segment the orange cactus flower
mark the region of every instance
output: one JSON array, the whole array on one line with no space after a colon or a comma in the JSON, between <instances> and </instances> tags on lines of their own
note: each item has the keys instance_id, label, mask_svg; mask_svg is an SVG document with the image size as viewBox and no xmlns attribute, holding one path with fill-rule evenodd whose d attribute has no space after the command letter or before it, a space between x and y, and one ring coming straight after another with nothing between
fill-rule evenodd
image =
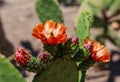
<instances>
[{"instance_id":1,"label":"orange cactus flower","mask_svg":"<svg viewBox=\"0 0 120 82\"><path fill-rule=\"evenodd\" d=\"M91 54L93 60L103 62L109 62L110 60L110 52L108 52L106 47L100 44L99 42L95 41L93 43L92 41L91 50L92 53Z\"/></svg>"},{"instance_id":2,"label":"orange cactus flower","mask_svg":"<svg viewBox=\"0 0 120 82\"><path fill-rule=\"evenodd\" d=\"M45 24L37 24L33 30L32 35L37 38L41 40L43 44L55 44L64 43L66 40L67 36L65 32L66 32L66 27L62 24L55 22L51 20L48 20L48 22L47 20Z\"/></svg>"},{"instance_id":3,"label":"orange cactus flower","mask_svg":"<svg viewBox=\"0 0 120 82\"><path fill-rule=\"evenodd\" d=\"M94 61L107 62L111 61L110 60L110 52L108 52L106 47L105 46L100 44L100 43L96 41L92 41L87 38L84 40L84 47L91 52L91 56Z\"/></svg>"}]
</instances>

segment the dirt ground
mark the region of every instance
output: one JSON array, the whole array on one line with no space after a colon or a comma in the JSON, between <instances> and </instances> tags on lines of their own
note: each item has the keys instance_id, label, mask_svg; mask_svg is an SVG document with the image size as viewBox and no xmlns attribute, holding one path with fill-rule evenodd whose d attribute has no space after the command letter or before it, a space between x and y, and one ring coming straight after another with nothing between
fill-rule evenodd
<instances>
[{"instance_id":1,"label":"dirt ground","mask_svg":"<svg viewBox=\"0 0 120 82\"><path fill-rule=\"evenodd\" d=\"M31 54L34 53L34 55L37 55L40 50L42 50L42 45L39 43L41 42L33 37L32 37L31 33L34 26L36 24L40 22L35 11L34 4L34 0L3 0L6 2L2 5L0 5L0 17L1 21L0 28L0 37L1 39L0 46L2 50L0 51L8 56L14 52L19 46L22 46L28 50ZM106 45L109 49L114 51L114 53L116 54L112 55L111 62L104 65L102 64L100 70L99 68L95 66L90 68L87 73L86 81L84 82L120 82L120 49L111 44L108 40L106 43ZM77 11L79 7L77 4L77 6L75 5L76 6L61 7L65 24L68 28L67 29L68 37L73 36L74 32L74 22L76 15ZM34 74L32 73L26 72L27 74L26 78L27 82L32 82L32 79ZM96 32L97 31L91 30L91 34L94 35ZM6 52L2 52L5 51L6 49Z\"/></svg>"}]
</instances>

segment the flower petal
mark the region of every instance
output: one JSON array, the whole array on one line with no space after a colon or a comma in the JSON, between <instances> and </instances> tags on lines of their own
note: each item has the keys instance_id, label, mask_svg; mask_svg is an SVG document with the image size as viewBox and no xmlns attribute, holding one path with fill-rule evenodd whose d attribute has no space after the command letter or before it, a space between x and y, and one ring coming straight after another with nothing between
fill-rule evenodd
<instances>
[{"instance_id":1,"label":"flower petal","mask_svg":"<svg viewBox=\"0 0 120 82\"><path fill-rule=\"evenodd\" d=\"M65 33L66 29L66 27L62 24L57 24L57 26L59 29L59 34L61 34Z\"/></svg>"},{"instance_id":2,"label":"flower petal","mask_svg":"<svg viewBox=\"0 0 120 82\"><path fill-rule=\"evenodd\" d=\"M97 50L96 57L99 58L105 55L105 54L107 50L107 48L105 47L100 50L98 52Z\"/></svg>"},{"instance_id":3,"label":"flower petal","mask_svg":"<svg viewBox=\"0 0 120 82\"><path fill-rule=\"evenodd\" d=\"M104 46L99 43L100 42L95 41L93 42L92 43L92 52L97 51L104 47Z\"/></svg>"},{"instance_id":4,"label":"flower petal","mask_svg":"<svg viewBox=\"0 0 120 82\"><path fill-rule=\"evenodd\" d=\"M110 60L110 52L106 52L106 54L102 57L100 59L101 62L109 62Z\"/></svg>"},{"instance_id":5,"label":"flower petal","mask_svg":"<svg viewBox=\"0 0 120 82\"><path fill-rule=\"evenodd\" d=\"M40 31L41 33L44 28L43 24L37 24L34 28L32 34L34 37L39 38L40 38L40 37L39 33L40 35Z\"/></svg>"},{"instance_id":6,"label":"flower petal","mask_svg":"<svg viewBox=\"0 0 120 82\"><path fill-rule=\"evenodd\" d=\"M54 28L55 30L56 26L57 23L52 20L48 20L47 22L46 20L46 24L45 22L44 26L46 29L53 28Z\"/></svg>"},{"instance_id":7,"label":"flower petal","mask_svg":"<svg viewBox=\"0 0 120 82\"><path fill-rule=\"evenodd\" d=\"M57 43L65 42L66 40L67 35L66 34L62 34L60 35L59 35L55 38L57 38Z\"/></svg>"},{"instance_id":8,"label":"flower petal","mask_svg":"<svg viewBox=\"0 0 120 82\"><path fill-rule=\"evenodd\" d=\"M57 40L54 36L50 36L47 41L48 44L57 44Z\"/></svg>"}]
</instances>

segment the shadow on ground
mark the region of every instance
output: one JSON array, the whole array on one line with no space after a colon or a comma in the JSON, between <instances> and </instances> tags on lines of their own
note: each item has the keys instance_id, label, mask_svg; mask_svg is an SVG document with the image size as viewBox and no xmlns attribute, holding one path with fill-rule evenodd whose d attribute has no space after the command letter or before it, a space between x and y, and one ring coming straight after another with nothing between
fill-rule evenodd
<instances>
[{"instance_id":1,"label":"shadow on ground","mask_svg":"<svg viewBox=\"0 0 120 82\"><path fill-rule=\"evenodd\" d=\"M1 53L7 57L13 54L14 53L14 49L13 45L9 42L5 36L4 29L3 31L2 19L0 17L0 53Z\"/></svg>"},{"instance_id":2,"label":"shadow on ground","mask_svg":"<svg viewBox=\"0 0 120 82\"><path fill-rule=\"evenodd\" d=\"M31 55L35 57L37 57L37 56L39 52L39 50L35 50L32 46L30 41L21 41L21 45L25 48L29 50Z\"/></svg>"},{"instance_id":3,"label":"shadow on ground","mask_svg":"<svg viewBox=\"0 0 120 82\"><path fill-rule=\"evenodd\" d=\"M113 56L117 55L118 59L119 60L115 61L111 60L111 62L109 64L109 69L108 69L110 72L110 74L107 82L115 82L115 77L120 76L120 51L111 50L113 51L111 51L112 53L111 58L113 58Z\"/></svg>"},{"instance_id":4,"label":"shadow on ground","mask_svg":"<svg viewBox=\"0 0 120 82\"><path fill-rule=\"evenodd\" d=\"M1 53L7 57L11 56L12 54L13 56L14 50L14 49L13 45L9 42L5 36L5 34L3 28L2 21L0 17L0 53ZM16 61L14 60L10 61L13 63L11 64L15 64L14 65L21 73L25 78L26 74L24 70L20 67L17 65L16 66Z\"/></svg>"}]
</instances>

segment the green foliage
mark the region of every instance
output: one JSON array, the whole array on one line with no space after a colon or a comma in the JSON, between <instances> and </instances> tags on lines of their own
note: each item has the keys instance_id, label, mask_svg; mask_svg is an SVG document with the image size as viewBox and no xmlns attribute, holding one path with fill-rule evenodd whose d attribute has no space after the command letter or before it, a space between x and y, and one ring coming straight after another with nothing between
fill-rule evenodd
<instances>
[{"instance_id":1,"label":"green foliage","mask_svg":"<svg viewBox=\"0 0 120 82\"><path fill-rule=\"evenodd\" d=\"M120 37L119 37L115 40L115 44L120 48Z\"/></svg>"},{"instance_id":2,"label":"green foliage","mask_svg":"<svg viewBox=\"0 0 120 82\"><path fill-rule=\"evenodd\" d=\"M80 12L77 17L79 19L77 19L75 24L76 26L76 36L78 36L79 40L80 46L83 46L83 43L84 39L89 37L90 35L90 28L92 24L93 19L91 18L93 18L91 12L83 10L83 11Z\"/></svg>"},{"instance_id":3,"label":"green foliage","mask_svg":"<svg viewBox=\"0 0 120 82\"><path fill-rule=\"evenodd\" d=\"M38 16L43 23L47 21L45 20L53 20L57 22L63 23L63 21L60 9L57 3L53 0L36 0L36 6L35 4L36 8L36 9Z\"/></svg>"},{"instance_id":4,"label":"green foliage","mask_svg":"<svg viewBox=\"0 0 120 82\"><path fill-rule=\"evenodd\" d=\"M104 9L104 10L108 10L110 6L114 2L114 0L78 0L82 2L82 7L85 9L85 6L90 8L93 12L94 14L100 11L100 10ZM97 12L94 11L95 9ZM98 11L96 9L98 9ZM84 7L83 6L84 6Z\"/></svg>"},{"instance_id":5,"label":"green foliage","mask_svg":"<svg viewBox=\"0 0 120 82\"><path fill-rule=\"evenodd\" d=\"M25 80L15 67L5 58L1 58L0 56L0 82L27 82Z\"/></svg>"},{"instance_id":6,"label":"green foliage","mask_svg":"<svg viewBox=\"0 0 120 82\"><path fill-rule=\"evenodd\" d=\"M108 10L112 4L113 4L114 0L102 0L102 5L103 9Z\"/></svg>"},{"instance_id":7,"label":"green foliage","mask_svg":"<svg viewBox=\"0 0 120 82\"><path fill-rule=\"evenodd\" d=\"M120 36L117 35L115 31L117 30L115 30L111 27L108 27L108 38L111 42L119 47L120 47Z\"/></svg>"},{"instance_id":8,"label":"green foliage","mask_svg":"<svg viewBox=\"0 0 120 82\"><path fill-rule=\"evenodd\" d=\"M100 9L100 8L103 9L107 10L111 4L112 4L113 0L89 0L89 4L90 3L96 7Z\"/></svg>"},{"instance_id":9,"label":"green foliage","mask_svg":"<svg viewBox=\"0 0 120 82\"><path fill-rule=\"evenodd\" d=\"M111 13L116 13L114 12L120 11L120 0L113 0L113 2L110 7L109 10Z\"/></svg>"},{"instance_id":10,"label":"green foliage","mask_svg":"<svg viewBox=\"0 0 120 82\"><path fill-rule=\"evenodd\" d=\"M92 15L93 13L95 17L96 16L100 17L101 15L100 7L96 7L96 5L91 4L93 3L87 2L85 6L87 6L89 9L90 10L92 11Z\"/></svg>"},{"instance_id":11,"label":"green foliage","mask_svg":"<svg viewBox=\"0 0 120 82\"><path fill-rule=\"evenodd\" d=\"M77 0L78 3L79 1L80 5L83 1L84 0Z\"/></svg>"},{"instance_id":12,"label":"green foliage","mask_svg":"<svg viewBox=\"0 0 120 82\"><path fill-rule=\"evenodd\" d=\"M111 15L112 14L113 14L119 11L120 9L120 5L119 7L120 1L119 0L84 0L84 2L82 3L84 6L88 6L89 6L89 7L92 11L92 13L96 16L101 17L105 17L103 16L103 12L101 11L105 11L105 13L109 11ZM87 4L85 5L84 4L85 1L87 1ZM109 17L108 15L107 17ZM105 18L103 18L103 19L104 19ZM95 19L95 21L96 21L96 20ZM99 21L98 22L99 24Z\"/></svg>"},{"instance_id":13,"label":"green foliage","mask_svg":"<svg viewBox=\"0 0 120 82\"><path fill-rule=\"evenodd\" d=\"M72 61L60 59L57 59L56 61L52 63L50 67L45 71L36 75L34 78L33 82L77 82L78 78L78 73L76 65L76 63Z\"/></svg>"},{"instance_id":14,"label":"green foliage","mask_svg":"<svg viewBox=\"0 0 120 82\"><path fill-rule=\"evenodd\" d=\"M108 10L110 5L112 4L113 0L83 0L82 3L81 9L84 10L90 10L94 15L99 17L102 16L101 11L102 10Z\"/></svg>"}]
</instances>

